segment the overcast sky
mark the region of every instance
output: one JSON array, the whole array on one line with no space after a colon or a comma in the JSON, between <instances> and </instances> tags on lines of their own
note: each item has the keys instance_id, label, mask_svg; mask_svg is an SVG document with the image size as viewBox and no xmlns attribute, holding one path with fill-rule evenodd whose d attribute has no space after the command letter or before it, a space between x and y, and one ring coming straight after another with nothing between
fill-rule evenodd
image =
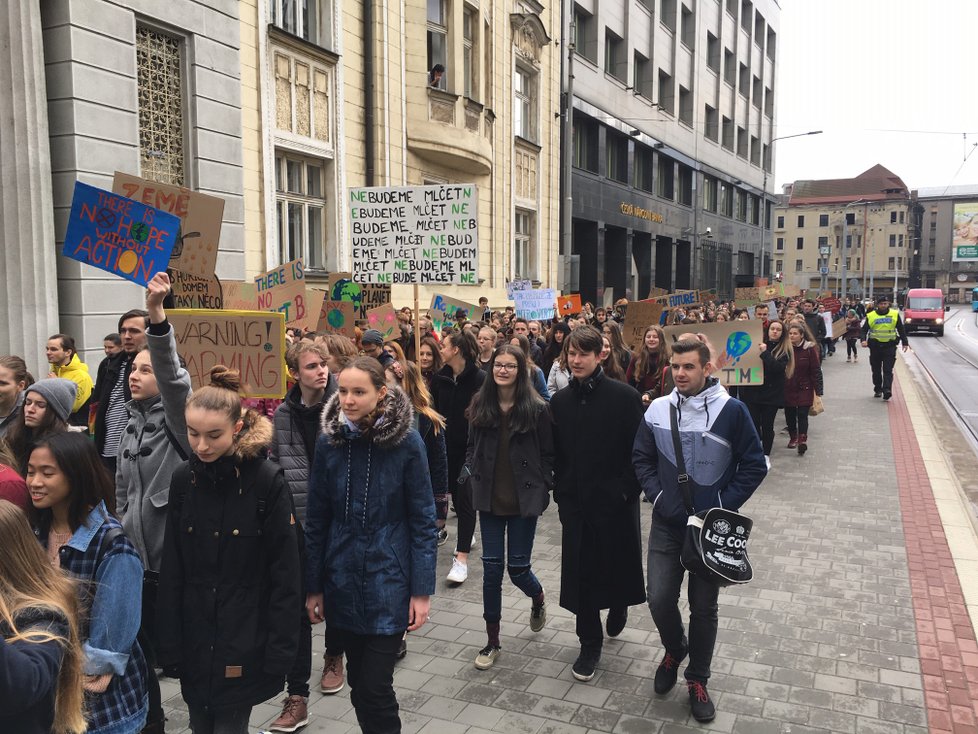
<instances>
[{"instance_id":1,"label":"overcast sky","mask_svg":"<svg viewBox=\"0 0 978 734\"><path fill-rule=\"evenodd\" d=\"M962 161L978 141L978 89L973 85L978 69L978 47L973 40L978 30L978 0L779 0L782 9L779 54L776 137L820 129L824 134L775 142L775 176L778 186L798 179L850 178L878 163L898 174L910 188L978 184L978 152Z\"/></svg>"}]
</instances>

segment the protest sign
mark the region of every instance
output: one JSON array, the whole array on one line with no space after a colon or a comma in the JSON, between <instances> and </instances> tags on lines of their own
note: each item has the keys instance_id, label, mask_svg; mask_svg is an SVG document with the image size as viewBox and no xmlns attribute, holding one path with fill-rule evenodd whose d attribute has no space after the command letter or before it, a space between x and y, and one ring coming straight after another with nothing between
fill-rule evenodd
<instances>
[{"instance_id":1,"label":"protest sign","mask_svg":"<svg viewBox=\"0 0 978 734\"><path fill-rule=\"evenodd\" d=\"M238 370L241 376L242 393L247 397L260 398L282 398L285 394L285 325L284 314L227 310L188 310L174 309L167 311L167 317L173 328L178 352L183 357L195 391L209 383L209 373L212 367L219 364Z\"/></svg>"},{"instance_id":2,"label":"protest sign","mask_svg":"<svg viewBox=\"0 0 978 734\"><path fill-rule=\"evenodd\" d=\"M661 288L657 287L653 287L649 292L648 299L653 299L668 295L669 293L668 289Z\"/></svg>"},{"instance_id":3,"label":"protest sign","mask_svg":"<svg viewBox=\"0 0 978 734\"><path fill-rule=\"evenodd\" d=\"M561 317L569 315L579 314L582 310L582 303L580 294L572 294L558 297L557 302L558 315Z\"/></svg>"},{"instance_id":4,"label":"protest sign","mask_svg":"<svg viewBox=\"0 0 978 734\"><path fill-rule=\"evenodd\" d=\"M759 346L763 339L763 323L757 320L749 320L672 326L664 329L668 342L673 344L681 334L690 332L704 335L709 343L714 366L713 376L717 377L723 385L758 385L763 383L763 367Z\"/></svg>"},{"instance_id":5,"label":"protest sign","mask_svg":"<svg viewBox=\"0 0 978 734\"><path fill-rule=\"evenodd\" d=\"M755 287L751 288L735 288L734 299L737 304L753 304L759 301L759 289Z\"/></svg>"},{"instance_id":6,"label":"protest sign","mask_svg":"<svg viewBox=\"0 0 978 734\"><path fill-rule=\"evenodd\" d=\"M833 297L824 297L820 299L820 303L829 311L833 314L837 314L842 308L842 303L840 299Z\"/></svg>"},{"instance_id":7,"label":"protest sign","mask_svg":"<svg viewBox=\"0 0 978 734\"><path fill-rule=\"evenodd\" d=\"M258 310L257 290L254 282L230 281L223 281L221 284L223 307L228 310L238 310L251 311Z\"/></svg>"},{"instance_id":8,"label":"protest sign","mask_svg":"<svg viewBox=\"0 0 978 734\"><path fill-rule=\"evenodd\" d=\"M801 289L796 285L786 285L782 284L782 295L790 298L795 297L799 297L801 294Z\"/></svg>"},{"instance_id":9,"label":"protest sign","mask_svg":"<svg viewBox=\"0 0 978 734\"><path fill-rule=\"evenodd\" d=\"M201 277L209 277L215 273L225 201L221 198L196 192L186 188L161 183L116 171L114 175L112 191L142 203L170 213L180 219L180 229L176 244L170 259L170 267Z\"/></svg>"},{"instance_id":10,"label":"protest sign","mask_svg":"<svg viewBox=\"0 0 978 734\"><path fill-rule=\"evenodd\" d=\"M686 291L679 291L649 300L655 300L664 304L667 309L682 308L700 304L700 292L697 290L690 290Z\"/></svg>"},{"instance_id":11,"label":"protest sign","mask_svg":"<svg viewBox=\"0 0 978 734\"><path fill-rule=\"evenodd\" d=\"M305 306L306 315L301 321L300 327L304 333L317 331L321 313L322 305L325 301L326 291L311 288L306 285L305 292L306 301Z\"/></svg>"},{"instance_id":12,"label":"protest sign","mask_svg":"<svg viewBox=\"0 0 978 734\"><path fill-rule=\"evenodd\" d=\"M779 297L782 293L782 288L780 284L773 284L767 285L758 288L759 298L762 300L770 299Z\"/></svg>"},{"instance_id":13,"label":"protest sign","mask_svg":"<svg viewBox=\"0 0 978 734\"><path fill-rule=\"evenodd\" d=\"M847 329L846 318L841 318L832 322L831 335L832 339L837 339L843 336Z\"/></svg>"},{"instance_id":14,"label":"protest sign","mask_svg":"<svg viewBox=\"0 0 978 734\"><path fill-rule=\"evenodd\" d=\"M385 341L400 336L396 312L391 304L388 303L381 306L371 309L367 313L367 320L368 328L378 330L383 336Z\"/></svg>"},{"instance_id":15,"label":"protest sign","mask_svg":"<svg viewBox=\"0 0 978 734\"><path fill-rule=\"evenodd\" d=\"M718 300L718 293L716 289L712 289L708 290L701 290L700 293L701 302L706 303L710 301L714 301Z\"/></svg>"},{"instance_id":16,"label":"protest sign","mask_svg":"<svg viewBox=\"0 0 978 734\"><path fill-rule=\"evenodd\" d=\"M218 310L223 308L223 298L222 285L215 275L205 278L170 269L171 284L174 307L180 309L211 309Z\"/></svg>"},{"instance_id":17,"label":"protest sign","mask_svg":"<svg viewBox=\"0 0 978 734\"><path fill-rule=\"evenodd\" d=\"M352 245L353 279L359 283L477 284L479 272L478 213L477 187L473 184L446 184L426 186L349 188L348 207Z\"/></svg>"},{"instance_id":18,"label":"protest sign","mask_svg":"<svg viewBox=\"0 0 978 734\"><path fill-rule=\"evenodd\" d=\"M354 326L354 305L347 301L324 300L320 310L320 316L316 331L326 331L346 336L353 339L355 335Z\"/></svg>"},{"instance_id":19,"label":"protest sign","mask_svg":"<svg viewBox=\"0 0 978 734\"><path fill-rule=\"evenodd\" d=\"M435 332L440 334L442 328L446 325L454 325L456 321L455 316L457 311L464 310L470 318L478 312L478 306L442 295L437 294L432 297L431 305L429 311Z\"/></svg>"},{"instance_id":20,"label":"protest sign","mask_svg":"<svg viewBox=\"0 0 978 734\"><path fill-rule=\"evenodd\" d=\"M281 312L285 314L286 326L290 328L304 328L311 319L306 293L302 260L294 260L254 277L257 294L257 310ZM317 314L318 323L318 305L310 311Z\"/></svg>"},{"instance_id":21,"label":"protest sign","mask_svg":"<svg viewBox=\"0 0 978 734\"><path fill-rule=\"evenodd\" d=\"M522 279L524 280L519 280L507 281L506 284L507 300L514 300L513 293L517 291L532 290L532 280Z\"/></svg>"},{"instance_id":22,"label":"protest sign","mask_svg":"<svg viewBox=\"0 0 978 734\"><path fill-rule=\"evenodd\" d=\"M555 318L555 291L551 289L534 289L527 291L514 291L515 310L516 316L530 320L549 320Z\"/></svg>"},{"instance_id":23,"label":"protest sign","mask_svg":"<svg viewBox=\"0 0 978 734\"><path fill-rule=\"evenodd\" d=\"M623 324L622 335L625 344L637 351L642 348L646 330L650 325L659 325L663 309L663 304L656 300L630 301Z\"/></svg>"},{"instance_id":24,"label":"protest sign","mask_svg":"<svg viewBox=\"0 0 978 734\"><path fill-rule=\"evenodd\" d=\"M106 271L143 286L156 274L166 269L178 234L179 220L175 216L116 194L76 181L62 254L67 257Z\"/></svg>"}]
</instances>

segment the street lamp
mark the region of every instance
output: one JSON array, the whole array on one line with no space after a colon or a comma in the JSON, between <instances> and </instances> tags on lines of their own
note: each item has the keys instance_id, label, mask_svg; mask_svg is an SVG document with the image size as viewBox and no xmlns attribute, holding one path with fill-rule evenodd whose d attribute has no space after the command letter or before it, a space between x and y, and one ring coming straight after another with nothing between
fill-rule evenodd
<instances>
[{"instance_id":1,"label":"street lamp","mask_svg":"<svg viewBox=\"0 0 978 734\"><path fill-rule=\"evenodd\" d=\"M760 269L763 276L763 258L766 250L765 241L768 239L767 234L767 198L768 194L767 190L768 174L767 166L765 167L762 187L764 211L762 213L761 239L762 238L760 251L761 263ZM822 134L823 130L815 130L796 134L775 137L769 143L769 156L772 163L774 158L774 143L780 140L792 138ZM773 272L773 242L769 260L769 274Z\"/></svg>"}]
</instances>

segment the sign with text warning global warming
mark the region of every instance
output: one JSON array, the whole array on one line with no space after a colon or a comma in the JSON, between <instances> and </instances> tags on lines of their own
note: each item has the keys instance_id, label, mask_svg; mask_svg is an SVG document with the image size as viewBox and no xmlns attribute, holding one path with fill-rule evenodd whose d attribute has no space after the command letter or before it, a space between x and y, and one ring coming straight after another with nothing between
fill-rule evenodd
<instances>
[{"instance_id":1,"label":"sign with text warning global warming","mask_svg":"<svg viewBox=\"0 0 978 734\"><path fill-rule=\"evenodd\" d=\"M111 192L76 181L62 255L106 271L143 286L156 274L166 269L178 235L179 219L175 216Z\"/></svg>"},{"instance_id":2,"label":"sign with text warning global warming","mask_svg":"<svg viewBox=\"0 0 978 734\"><path fill-rule=\"evenodd\" d=\"M242 392L245 397L262 398L283 398L286 392L285 339L285 314L249 311L172 309L167 311L167 318L173 327L178 353L184 360L195 390L207 385L209 372L215 365L221 364L240 372Z\"/></svg>"},{"instance_id":3,"label":"sign with text warning global warming","mask_svg":"<svg viewBox=\"0 0 978 734\"><path fill-rule=\"evenodd\" d=\"M349 188L348 207L352 240L352 278L359 283L411 284L478 284L478 193L475 184L447 184L426 186Z\"/></svg>"}]
</instances>

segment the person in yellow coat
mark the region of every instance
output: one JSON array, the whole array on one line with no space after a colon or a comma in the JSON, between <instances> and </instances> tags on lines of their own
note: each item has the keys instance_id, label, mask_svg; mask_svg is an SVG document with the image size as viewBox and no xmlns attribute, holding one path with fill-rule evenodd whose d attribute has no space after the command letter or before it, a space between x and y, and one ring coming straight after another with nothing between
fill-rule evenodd
<instances>
[{"instance_id":1,"label":"person in yellow coat","mask_svg":"<svg viewBox=\"0 0 978 734\"><path fill-rule=\"evenodd\" d=\"M50 366L49 377L58 377L68 379L77 384L77 392L68 423L74 426L81 426L87 429L88 405L93 389L93 381L90 375L88 366L80 360L77 353L74 340L71 336L63 334L55 334L48 339L46 347L46 353Z\"/></svg>"}]
</instances>

